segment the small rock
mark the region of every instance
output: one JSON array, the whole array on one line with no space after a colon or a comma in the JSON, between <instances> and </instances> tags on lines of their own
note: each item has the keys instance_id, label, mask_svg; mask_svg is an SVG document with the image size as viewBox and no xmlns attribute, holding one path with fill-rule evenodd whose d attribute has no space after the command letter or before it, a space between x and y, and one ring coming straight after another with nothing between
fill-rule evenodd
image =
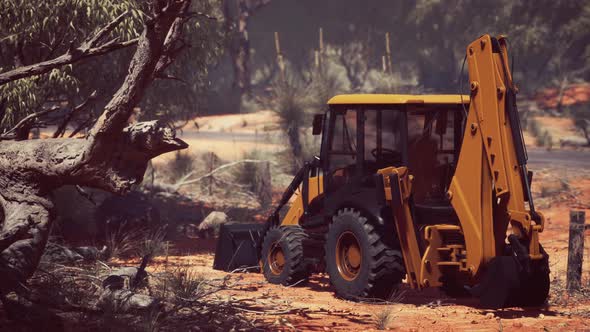
<instances>
[{"instance_id":1,"label":"small rock","mask_svg":"<svg viewBox=\"0 0 590 332\"><path fill-rule=\"evenodd\" d=\"M513 327L519 328L523 327L523 324L520 322L514 322L513 325Z\"/></svg>"},{"instance_id":2,"label":"small rock","mask_svg":"<svg viewBox=\"0 0 590 332\"><path fill-rule=\"evenodd\" d=\"M143 281L147 277L147 273L142 269L141 273L138 278L137 274L141 271L136 267L122 267L112 272L108 277L103 280L103 288L108 289L114 290L118 290L132 286L132 283L137 279Z\"/></svg>"},{"instance_id":3,"label":"small rock","mask_svg":"<svg viewBox=\"0 0 590 332\"><path fill-rule=\"evenodd\" d=\"M204 235L204 237L209 237L212 235L218 235L220 226L228 222L228 217L225 213L218 211L213 211L199 224L198 229L200 233Z\"/></svg>"},{"instance_id":4,"label":"small rock","mask_svg":"<svg viewBox=\"0 0 590 332\"><path fill-rule=\"evenodd\" d=\"M104 246L103 247L103 248L99 250L99 249L93 246L81 246L83 247L78 247L71 249L80 255L87 261L94 261L98 259L103 255L104 255L108 247Z\"/></svg>"},{"instance_id":5,"label":"small rock","mask_svg":"<svg viewBox=\"0 0 590 332\"><path fill-rule=\"evenodd\" d=\"M544 319L545 317L545 315L541 313L542 314L539 314L538 318L540 319Z\"/></svg>"},{"instance_id":6,"label":"small rock","mask_svg":"<svg viewBox=\"0 0 590 332\"><path fill-rule=\"evenodd\" d=\"M125 289L119 290L113 290L107 289L100 297L97 304L97 307L104 311L111 310L117 313L144 312L148 312L154 308L159 306L160 304L158 300L150 296L142 294L137 294Z\"/></svg>"},{"instance_id":7,"label":"small rock","mask_svg":"<svg viewBox=\"0 0 590 332\"><path fill-rule=\"evenodd\" d=\"M472 319L471 324L477 324L480 322L475 321L477 320L473 320Z\"/></svg>"},{"instance_id":8,"label":"small rock","mask_svg":"<svg viewBox=\"0 0 590 332\"><path fill-rule=\"evenodd\" d=\"M485 315L486 319L492 319L494 318L494 314L490 312L491 313L488 313Z\"/></svg>"}]
</instances>

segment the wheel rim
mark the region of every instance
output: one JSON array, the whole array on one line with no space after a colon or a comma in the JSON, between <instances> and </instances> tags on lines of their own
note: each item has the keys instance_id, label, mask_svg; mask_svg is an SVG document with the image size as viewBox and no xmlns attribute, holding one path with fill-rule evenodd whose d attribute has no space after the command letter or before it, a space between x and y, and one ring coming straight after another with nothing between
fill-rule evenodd
<instances>
[{"instance_id":1,"label":"wheel rim","mask_svg":"<svg viewBox=\"0 0 590 332\"><path fill-rule=\"evenodd\" d=\"M283 251L279 243L275 242L271 245L271 249L268 254L267 260L271 273L275 275L279 275L283 272L285 263L285 256Z\"/></svg>"},{"instance_id":2,"label":"wheel rim","mask_svg":"<svg viewBox=\"0 0 590 332\"><path fill-rule=\"evenodd\" d=\"M361 270L362 256L362 251L358 240L352 232L347 231L341 234L337 242L336 251L336 263L339 273L345 280L350 281L355 280Z\"/></svg>"}]
</instances>

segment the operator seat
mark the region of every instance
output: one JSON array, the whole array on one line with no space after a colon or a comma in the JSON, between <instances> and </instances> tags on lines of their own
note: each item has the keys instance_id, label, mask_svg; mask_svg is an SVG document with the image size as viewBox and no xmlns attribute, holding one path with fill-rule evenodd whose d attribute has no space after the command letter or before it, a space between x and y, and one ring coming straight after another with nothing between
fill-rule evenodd
<instances>
[{"instance_id":1,"label":"operator seat","mask_svg":"<svg viewBox=\"0 0 590 332\"><path fill-rule=\"evenodd\" d=\"M437 157L437 142L430 137L424 134L412 141L408 161L409 172L414 176L412 184L413 211L418 224L446 223L453 224L458 224L458 218L454 210L446 196L445 189L441 184L445 182L449 174L445 171L445 167L440 167Z\"/></svg>"}]
</instances>

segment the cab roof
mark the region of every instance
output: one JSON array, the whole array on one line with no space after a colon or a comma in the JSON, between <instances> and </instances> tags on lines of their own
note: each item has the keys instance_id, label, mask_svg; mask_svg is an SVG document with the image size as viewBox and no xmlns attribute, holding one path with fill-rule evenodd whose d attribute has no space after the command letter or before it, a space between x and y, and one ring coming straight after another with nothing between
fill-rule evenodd
<instances>
[{"instance_id":1,"label":"cab roof","mask_svg":"<svg viewBox=\"0 0 590 332\"><path fill-rule=\"evenodd\" d=\"M412 104L468 104L470 100L469 95L413 95L391 94L345 94L343 95L337 95L331 98L328 102L329 105L340 105L363 104L377 104L381 105Z\"/></svg>"}]
</instances>

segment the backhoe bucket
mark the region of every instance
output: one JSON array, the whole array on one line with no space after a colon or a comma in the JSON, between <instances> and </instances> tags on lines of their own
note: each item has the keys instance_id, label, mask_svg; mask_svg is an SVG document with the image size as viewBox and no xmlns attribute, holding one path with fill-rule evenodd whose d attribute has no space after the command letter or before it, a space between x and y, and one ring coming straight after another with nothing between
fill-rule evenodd
<instances>
[{"instance_id":1,"label":"backhoe bucket","mask_svg":"<svg viewBox=\"0 0 590 332\"><path fill-rule=\"evenodd\" d=\"M480 298L480 303L483 307L496 309L509 306L521 286L521 268L519 263L513 256L501 256L493 258L488 264L486 273L481 283L476 286L472 289L472 294Z\"/></svg>"},{"instance_id":2,"label":"backhoe bucket","mask_svg":"<svg viewBox=\"0 0 590 332\"><path fill-rule=\"evenodd\" d=\"M481 283L471 289L472 294L480 298L480 303L483 307L492 308L540 306L544 305L548 296L550 284L548 257L546 253L541 247L542 254L544 255L544 259L532 261L528 257L520 261L514 256L501 256L493 258L487 265L487 269Z\"/></svg>"},{"instance_id":3,"label":"backhoe bucket","mask_svg":"<svg viewBox=\"0 0 590 332\"><path fill-rule=\"evenodd\" d=\"M238 269L245 269L248 271L255 271L259 270L259 250L258 246L260 242L261 238L264 234L265 224L223 224L220 228L213 267L215 269L229 272Z\"/></svg>"}]
</instances>

